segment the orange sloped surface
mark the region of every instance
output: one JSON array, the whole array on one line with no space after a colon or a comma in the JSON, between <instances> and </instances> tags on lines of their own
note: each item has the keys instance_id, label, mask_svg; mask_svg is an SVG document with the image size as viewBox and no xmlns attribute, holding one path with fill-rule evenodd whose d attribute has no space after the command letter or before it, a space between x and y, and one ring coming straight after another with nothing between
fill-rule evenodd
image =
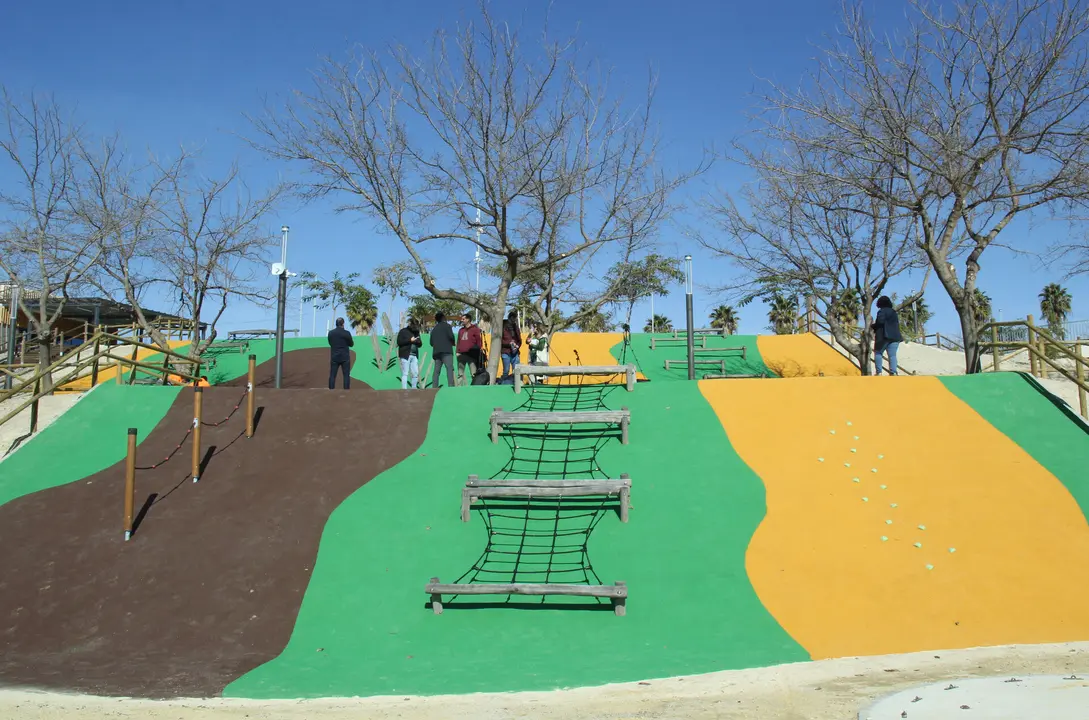
<instances>
[{"instance_id":1,"label":"orange sloped surface","mask_svg":"<svg viewBox=\"0 0 1089 720\"><path fill-rule=\"evenodd\" d=\"M1089 639L1089 561L1089 524L1072 496L1058 479L933 378L824 378L770 381L700 382L701 391L715 410L738 454L762 479L767 489L767 515L752 538L746 557L747 573L761 600L786 631L815 658L894 653L1015 643L1040 643Z\"/></svg>"},{"instance_id":2,"label":"orange sloped surface","mask_svg":"<svg viewBox=\"0 0 1089 720\"><path fill-rule=\"evenodd\" d=\"M87 374L63 385L60 389L67 391L80 391L89 390L91 386L91 376ZM99 369L97 383L101 384L108 381L115 381L117 371L114 366ZM136 360L144 360L150 357L161 354L159 350L147 348L137 348ZM172 350L191 344L189 340L172 340L167 343ZM126 351L125 358L131 358L131 349ZM104 362L113 362L111 359ZM120 352L119 348L114 352Z\"/></svg>"},{"instance_id":3,"label":"orange sloped surface","mask_svg":"<svg viewBox=\"0 0 1089 720\"><path fill-rule=\"evenodd\" d=\"M781 335L759 336L757 340L758 349L765 365L779 376L785 378L827 376L859 376L860 372L850 361L815 335L807 333L795 335Z\"/></svg>"}]
</instances>

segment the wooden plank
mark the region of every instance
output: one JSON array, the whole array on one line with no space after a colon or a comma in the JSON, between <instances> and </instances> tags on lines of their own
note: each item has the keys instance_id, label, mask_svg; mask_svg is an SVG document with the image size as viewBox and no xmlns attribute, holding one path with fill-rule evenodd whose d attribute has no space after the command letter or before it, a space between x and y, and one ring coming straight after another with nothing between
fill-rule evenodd
<instances>
[{"instance_id":1,"label":"wooden plank","mask_svg":"<svg viewBox=\"0 0 1089 720\"><path fill-rule=\"evenodd\" d=\"M766 378L766 375L758 373L743 373L739 374L706 374L701 377L705 380L712 379L741 379Z\"/></svg>"},{"instance_id":2,"label":"wooden plank","mask_svg":"<svg viewBox=\"0 0 1089 720\"><path fill-rule=\"evenodd\" d=\"M583 486L551 487L466 487L471 502L476 498L525 497L581 497L607 495L619 495L624 486L584 485Z\"/></svg>"},{"instance_id":3,"label":"wooden plank","mask_svg":"<svg viewBox=\"0 0 1089 720\"><path fill-rule=\"evenodd\" d=\"M588 585L545 583L481 583L443 584L435 579L425 587L425 592L434 595L529 595L533 596L548 595L562 595L587 597L627 598L627 587L622 583L611 585Z\"/></svg>"},{"instance_id":4,"label":"wooden plank","mask_svg":"<svg viewBox=\"0 0 1089 720\"><path fill-rule=\"evenodd\" d=\"M700 354L706 354L730 352L736 352L740 351L741 357L745 358L747 354L747 347L743 346L738 347L734 347L704 348L694 349L693 353Z\"/></svg>"},{"instance_id":5,"label":"wooden plank","mask_svg":"<svg viewBox=\"0 0 1089 720\"><path fill-rule=\"evenodd\" d=\"M695 358L692 363L693 367L708 366L719 366L723 374L726 374L725 359L713 359L707 358L703 359ZM668 370L672 369L671 365L679 365L688 368L688 363L687 359L668 359L664 361L664 368Z\"/></svg>"},{"instance_id":6,"label":"wooden plank","mask_svg":"<svg viewBox=\"0 0 1089 720\"><path fill-rule=\"evenodd\" d=\"M625 410L615 411L508 411L496 410L492 416L493 424L565 424L598 423L615 424L630 416L630 412Z\"/></svg>"},{"instance_id":7,"label":"wooden plank","mask_svg":"<svg viewBox=\"0 0 1089 720\"><path fill-rule=\"evenodd\" d=\"M472 488L499 487L523 487L527 488L542 487L579 487L594 483L606 483L630 487L631 483L630 477L622 475L620 479L539 479L525 480L519 479L497 480L478 480L476 475L471 475L465 486Z\"/></svg>"},{"instance_id":8,"label":"wooden plank","mask_svg":"<svg viewBox=\"0 0 1089 720\"><path fill-rule=\"evenodd\" d=\"M670 346L685 346L687 343L687 337L682 337L678 338L651 338L650 350L655 350L657 344L662 344ZM693 339L694 347L706 348L706 336L698 336Z\"/></svg>"}]
</instances>

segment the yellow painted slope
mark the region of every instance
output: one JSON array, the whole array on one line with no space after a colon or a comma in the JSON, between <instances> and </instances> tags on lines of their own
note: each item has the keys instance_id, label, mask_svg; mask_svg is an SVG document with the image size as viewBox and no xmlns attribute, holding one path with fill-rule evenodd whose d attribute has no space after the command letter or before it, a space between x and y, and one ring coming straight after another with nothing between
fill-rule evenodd
<instances>
[{"instance_id":1,"label":"yellow painted slope","mask_svg":"<svg viewBox=\"0 0 1089 720\"><path fill-rule=\"evenodd\" d=\"M781 335L761 336L757 338L758 349L766 366L778 375L785 378L827 376L859 376L860 372L850 361L815 335L810 333L795 335Z\"/></svg>"},{"instance_id":2,"label":"yellow painted slope","mask_svg":"<svg viewBox=\"0 0 1089 720\"><path fill-rule=\"evenodd\" d=\"M91 379L89 374L65 384L60 389L66 391L82 391L89 390L91 386ZM98 384L116 380L116 370L113 366L99 370L98 376ZM138 348L136 357L138 361L161 353L158 349ZM189 340L172 340L167 343L172 350L191 344ZM126 346L130 348L125 351L124 357L131 358L131 346ZM116 348L114 353L120 353L123 348Z\"/></svg>"},{"instance_id":3,"label":"yellow painted slope","mask_svg":"<svg viewBox=\"0 0 1089 720\"><path fill-rule=\"evenodd\" d=\"M703 381L699 387L720 418L736 451L766 484L768 513L751 540L746 565L754 588L771 614L815 659L1017 643L1038 643L1089 639L1089 523L1061 482L932 378L823 378L787 380Z\"/></svg>"},{"instance_id":4,"label":"yellow painted slope","mask_svg":"<svg viewBox=\"0 0 1089 720\"><path fill-rule=\"evenodd\" d=\"M623 341L623 333L557 333L552 336L549 358L549 365L615 365L619 361L610 353L610 349ZM622 383L626 380L623 376L611 378L607 377L587 376L578 380L583 384L606 383ZM643 380L647 378L641 373L637 373L637 379ZM528 361L523 353L523 362ZM571 378L563 378L565 382Z\"/></svg>"}]
</instances>

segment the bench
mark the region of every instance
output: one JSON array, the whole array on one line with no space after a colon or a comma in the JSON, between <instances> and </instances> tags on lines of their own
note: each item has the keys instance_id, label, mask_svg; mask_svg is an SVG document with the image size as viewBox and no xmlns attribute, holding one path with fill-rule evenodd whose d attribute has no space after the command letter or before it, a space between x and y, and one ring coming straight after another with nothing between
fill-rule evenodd
<instances>
[{"instance_id":1,"label":"bench","mask_svg":"<svg viewBox=\"0 0 1089 720\"><path fill-rule=\"evenodd\" d=\"M214 343L205 350L205 353L214 353L218 350L229 350L237 348L240 354L244 354L248 350L249 344L249 340L228 340L230 341Z\"/></svg>"},{"instance_id":2,"label":"bench","mask_svg":"<svg viewBox=\"0 0 1089 720\"><path fill-rule=\"evenodd\" d=\"M692 360L693 368L706 367L717 367L721 369L721 374L726 375L726 359L697 358ZM673 365L683 366L686 370L689 364L687 359L668 359L664 361L664 370L671 370Z\"/></svg>"},{"instance_id":3,"label":"bench","mask_svg":"<svg viewBox=\"0 0 1089 720\"><path fill-rule=\"evenodd\" d=\"M651 338L650 343L650 348L653 352L658 344L669 346L687 346L687 337L675 337L673 338ZM700 336L693 339L694 346L702 348L706 347L706 336Z\"/></svg>"},{"instance_id":4,"label":"bench","mask_svg":"<svg viewBox=\"0 0 1089 720\"><path fill-rule=\"evenodd\" d=\"M470 505L480 498L521 497L582 497L603 495L618 497L621 523L628 523L628 517L631 483L629 474L621 474L619 479L584 479L481 480L475 475L470 475L465 486L462 490L461 509L461 518L463 522L469 522Z\"/></svg>"},{"instance_id":5,"label":"bench","mask_svg":"<svg viewBox=\"0 0 1089 720\"><path fill-rule=\"evenodd\" d=\"M740 352L741 356L744 360L747 356L747 346L741 346L739 347L728 347L710 348L696 349L692 352L696 354L704 354L732 352Z\"/></svg>"},{"instance_id":6,"label":"bench","mask_svg":"<svg viewBox=\"0 0 1089 720\"><path fill-rule=\"evenodd\" d=\"M725 330L717 328L695 328L693 331L693 335L697 336L714 335L726 336ZM673 338L685 338L688 334L686 329L673 330Z\"/></svg>"},{"instance_id":7,"label":"bench","mask_svg":"<svg viewBox=\"0 0 1089 720\"><path fill-rule=\"evenodd\" d=\"M590 366L518 366L514 375L514 392L520 395L523 383L522 379L523 375L544 376L593 375L617 375L624 374L626 378L626 387L628 392L633 392L636 380L636 369L634 365L626 365Z\"/></svg>"},{"instance_id":8,"label":"bench","mask_svg":"<svg viewBox=\"0 0 1089 720\"><path fill-rule=\"evenodd\" d=\"M504 425L519 424L545 425L556 424L600 423L618 425L621 430L621 443L628 445L628 428L630 420L630 411L625 407L618 411L613 410L599 411L505 411L497 406L490 417L492 443L498 443L499 427Z\"/></svg>"},{"instance_id":9,"label":"bench","mask_svg":"<svg viewBox=\"0 0 1089 720\"><path fill-rule=\"evenodd\" d=\"M611 598L615 615L622 616L626 613L627 588L624 582L618 581L613 585L592 585L537 583L480 583L442 584L437 577L433 577L424 589L431 597L432 608L435 614L443 614L442 595L526 595L533 596L558 595Z\"/></svg>"}]
</instances>

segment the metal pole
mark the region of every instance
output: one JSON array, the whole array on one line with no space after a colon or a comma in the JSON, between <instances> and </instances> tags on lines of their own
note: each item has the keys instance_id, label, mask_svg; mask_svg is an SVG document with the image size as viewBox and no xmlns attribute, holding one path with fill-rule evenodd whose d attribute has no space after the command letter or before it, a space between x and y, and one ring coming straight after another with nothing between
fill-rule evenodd
<instances>
[{"instance_id":1,"label":"metal pole","mask_svg":"<svg viewBox=\"0 0 1089 720\"><path fill-rule=\"evenodd\" d=\"M688 380L695 380L694 354L693 294L692 263L692 255L685 255L685 262L686 286L686 314L687 336Z\"/></svg>"},{"instance_id":2,"label":"metal pole","mask_svg":"<svg viewBox=\"0 0 1089 720\"><path fill-rule=\"evenodd\" d=\"M194 389L194 410L192 448L192 476L194 484L199 481L201 461L201 433L203 394L203 388L197 385Z\"/></svg>"},{"instance_id":3,"label":"metal pole","mask_svg":"<svg viewBox=\"0 0 1089 720\"><path fill-rule=\"evenodd\" d=\"M248 381L247 404L246 438L250 438L254 435L255 405L255 378L256 356L251 354L248 359Z\"/></svg>"},{"instance_id":4,"label":"metal pole","mask_svg":"<svg viewBox=\"0 0 1089 720\"><path fill-rule=\"evenodd\" d=\"M278 291L276 339L275 388L280 390L282 381L284 334L288 272L286 262L289 227L285 225L282 228L281 261L282 271L279 277L279 287Z\"/></svg>"},{"instance_id":5,"label":"metal pole","mask_svg":"<svg viewBox=\"0 0 1089 720\"><path fill-rule=\"evenodd\" d=\"M11 302L8 339L7 362L9 366L15 364L15 349L17 333L17 325L18 303L19 288L13 285L11 288ZM5 374L4 387L9 390L12 388L13 380L13 376Z\"/></svg>"},{"instance_id":6,"label":"metal pole","mask_svg":"<svg viewBox=\"0 0 1089 720\"><path fill-rule=\"evenodd\" d=\"M476 226L477 245L475 249L475 255L474 260L476 277L475 282L475 290L479 302L480 272L480 238L482 230L481 225L481 216L480 209L476 208ZM479 309L474 307L474 322L479 322Z\"/></svg>"}]
</instances>

